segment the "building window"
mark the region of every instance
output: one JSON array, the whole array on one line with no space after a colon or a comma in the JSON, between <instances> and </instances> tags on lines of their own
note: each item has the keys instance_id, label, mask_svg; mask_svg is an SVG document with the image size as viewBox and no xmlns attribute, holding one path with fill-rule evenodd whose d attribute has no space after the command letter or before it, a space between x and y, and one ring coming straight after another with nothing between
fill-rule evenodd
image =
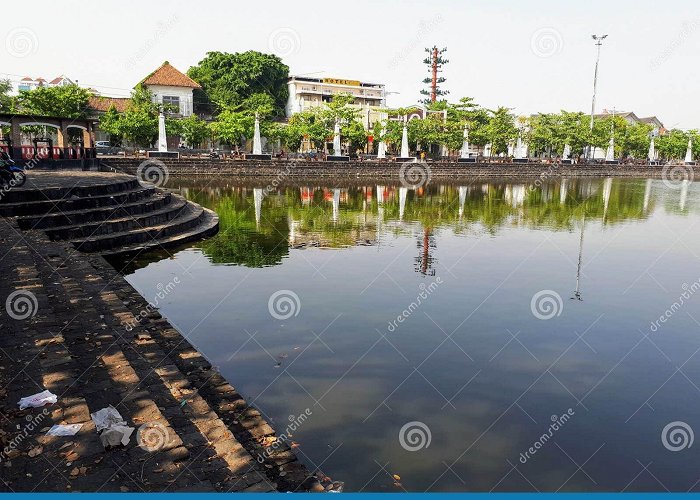
<instances>
[{"instance_id":1,"label":"building window","mask_svg":"<svg viewBox=\"0 0 700 500\"><path fill-rule=\"evenodd\" d=\"M180 113L180 100L179 96L162 96L162 103L166 112L173 113Z\"/></svg>"}]
</instances>

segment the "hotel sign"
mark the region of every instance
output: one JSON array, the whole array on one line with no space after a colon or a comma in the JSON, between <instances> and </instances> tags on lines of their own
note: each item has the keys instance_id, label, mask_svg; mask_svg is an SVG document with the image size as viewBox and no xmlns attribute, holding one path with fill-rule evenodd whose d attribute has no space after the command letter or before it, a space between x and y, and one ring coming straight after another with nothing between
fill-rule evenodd
<instances>
[{"instance_id":1,"label":"hotel sign","mask_svg":"<svg viewBox=\"0 0 700 500\"><path fill-rule=\"evenodd\" d=\"M336 84L340 85L357 86L361 86L361 82L360 81L352 80L341 79L331 78L323 78L322 83Z\"/></svg>"}]
</instances>

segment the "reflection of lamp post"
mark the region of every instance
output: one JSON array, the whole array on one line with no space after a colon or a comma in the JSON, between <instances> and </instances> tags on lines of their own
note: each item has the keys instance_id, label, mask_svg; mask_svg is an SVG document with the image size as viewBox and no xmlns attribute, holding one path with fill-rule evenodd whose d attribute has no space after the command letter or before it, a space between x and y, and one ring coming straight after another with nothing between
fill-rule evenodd
<instances>
[{"instance_id":1,"label":"reflection of lamp post","mask_svg":"<svg viewBox=\"0 0 700 500\"><path fill-rule=\"evenodd\" d=\"M582 258L582 252L584 235L585 221L585 212L582 219L581 228L580 239L578 261L577 267L576 284L576 288L574 292L574 297L571 297L571 299L575 299L581 301L583 300L581 296L580 289L580 281Z\"/></svg>"},{"instance_id":2,"label":"reflection of lamp post","mask_svg":"<svg viewBox=\"0 0 700 500\"><path fill-rule=\"evenodd\" d=\"M592 133L593 129L596 97L598 68L599 64L602 42L608 35L597 36L599 35L592 35L593 40L596 41L597 50L597 54L594 72L594 76L593 91L591 112L590 119L590 132ZM591 146L589 143L588 149L587 160L591 158Z\"/></svg>"}]
</instances>

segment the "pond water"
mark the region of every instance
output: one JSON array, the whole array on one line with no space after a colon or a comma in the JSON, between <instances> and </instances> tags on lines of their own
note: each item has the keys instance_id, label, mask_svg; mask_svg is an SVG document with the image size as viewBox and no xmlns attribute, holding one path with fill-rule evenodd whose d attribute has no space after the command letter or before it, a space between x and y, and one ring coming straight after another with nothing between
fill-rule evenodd
<instances>
[{"instance_id":1,"label":"pond water","mask_svg":"<svg viewBox=\"0 0 700 500\"><path fill-rule=\"evenodd\" d=\"M266 191L264 185L241 184L236 179L199 182L171 178L168 186L219 213L222 231L215 237L171 253L145 256L127 266L127 279L149 301L163 285L177 277L181 283L158 304L162 312L281 433L291 419L305 412L311 416L291 434L301 461L345 484L346 491L682 491L698 489L698 449L692 445L693 429L700 430L700 185L641 179L573 179L544 183L483 183L407 189L384 182L324 187L323 180Z\"/></svg>"}]
</instances>

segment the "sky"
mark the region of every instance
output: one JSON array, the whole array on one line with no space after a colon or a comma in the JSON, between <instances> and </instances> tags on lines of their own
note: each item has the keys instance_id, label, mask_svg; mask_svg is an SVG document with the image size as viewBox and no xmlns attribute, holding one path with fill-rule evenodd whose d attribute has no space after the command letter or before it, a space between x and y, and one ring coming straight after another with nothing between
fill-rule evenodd
<instances>
[{"instance_id":1,"label":"sky","mask_svg":"<svg viewBox=\"0 0 700 500\"><path fill-rule=\"evenodd\" d=\"M607 34L601 53L596 110L634 111L640 117L655 115L669 128L700 128L700 3L696 0L593 0L579 1L433 0L429 1L349 0L344 2L276 1L245 2L160 0L34 1L30 10L22 1L5 4L0 29L0 75L17 81L23 76L51 78L63 74L106 95L127 96L131 87L166 60L184 72L211 51L239 52L249 50L277 53L290 68L291 75L326 76L386 84L390 108L418 102L428 71L422 63L427 46L447 47L444 86L451 101L468 95L485 108L508 106L519 115L564 110L590 112L596 49L591 34Z\"/></svg>"}]
</instances>

